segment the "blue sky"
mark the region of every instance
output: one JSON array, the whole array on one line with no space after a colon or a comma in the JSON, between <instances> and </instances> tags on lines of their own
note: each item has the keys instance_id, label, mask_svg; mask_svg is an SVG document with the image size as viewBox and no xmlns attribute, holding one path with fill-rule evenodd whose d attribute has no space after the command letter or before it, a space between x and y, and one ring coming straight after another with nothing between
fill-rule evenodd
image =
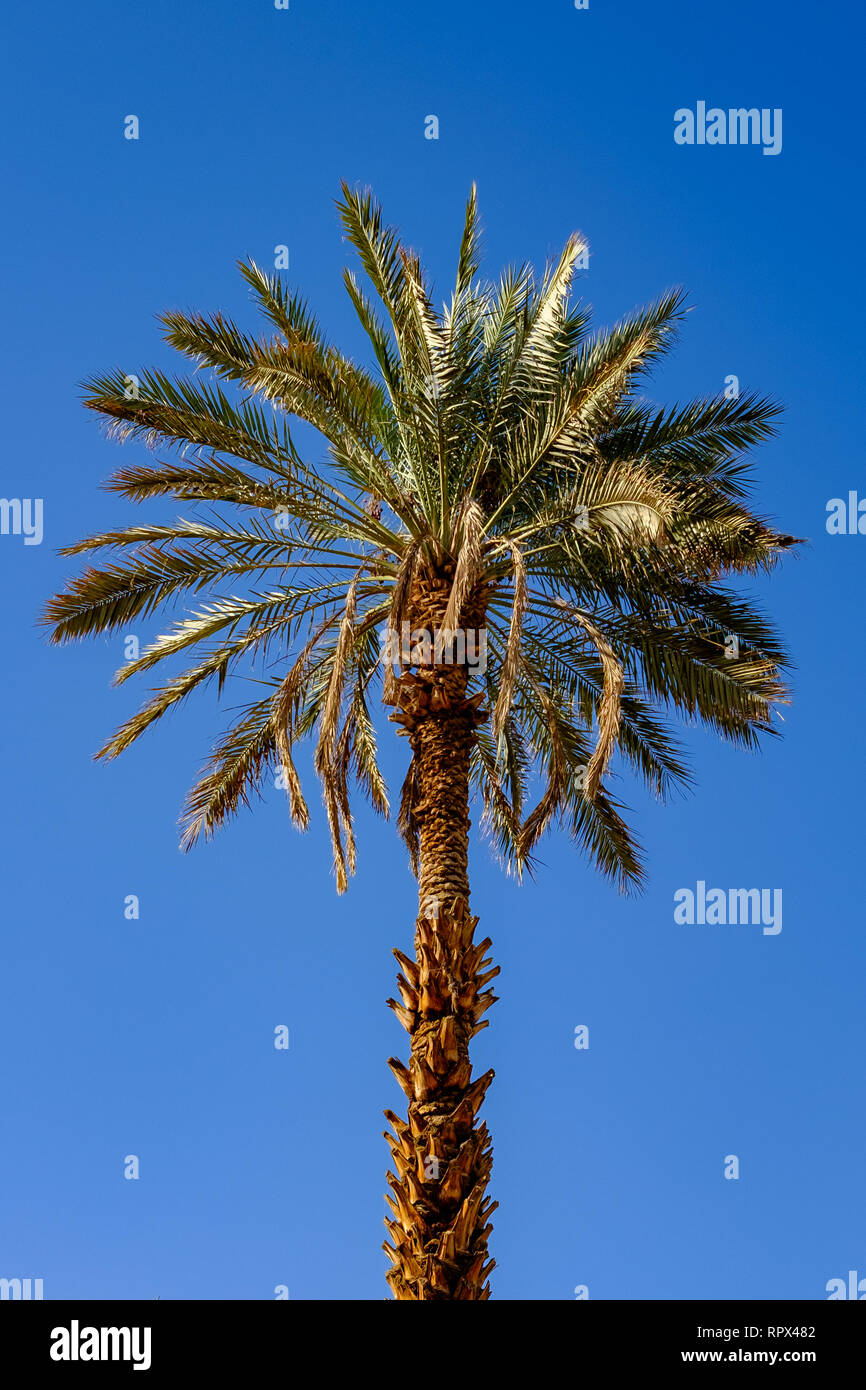
<instances>
[{"instance_id":1,"label":"blue sky","mask_svg":"<svg viewBox=\"0 0 866 1390\"><path fill-rule=\"evenodd\" d=\"M502 876L482 841L472 844L473 904L503 969L490 1025L473 1046L477 1069L497 1068L485 1111L495 1139L495 1297L516 1299L631 1298L815 1298L852 1267L866 1277L862 825L866 745L858 698L864 679L862 600L866 537L826 534L827 501L866 488L858 394L862 387L860 12L853 7L609 3L443 3L427 8L256 0L48 3L12 12L3 119L6 172L3 496L44 499L43 543L2 535L4 894L0 1004L4 1025L0 1158L0 1277L43 1277L45 1298L224 1298L363 1299L384 1297L384 1120L401 1095L384 1063L406 1037L383 1003L394 987L391 948L411 942L415 892L395 830L360 814L360 870L345 898L335 896L323 813L304 840L292 832L280 790L202 850L179 854L176 821L182 797L228 713L206 694L107 767L91 761L106 734L140 705L145 687L109 687L124 654L121 637L55 650L36 623L43 601L75 567L56 548L138 513L97 486L117 465L146 455L106 442L79 403L78 381L102 368L175 365L154 318L164 308L222 309L254 322L234 261L290 247L290 279L348 351L363 349L339 276L346 257L333 204L341 179L369 184L447 293L468 185L477 180L491 275L512 260L543 263L577 227L593 249L580 289L603 325L678 283L694 303L680 346L651 386L659 402L720 393L729 374L786 404L781 435L757 455L757 507L810 544L753 592L770 606L798 661L783 738L748 756L691 731L695 794L665 809L621 781L648 854L651 881L643 899L620 899L561 838L545 842L539 880L519 888ZM697 104L783 110L783 150L676 145L673 112ZM782 888L783 930L674 923L673 892L697 884ZM386 736L386 763L397 781L404 747ZM140 1179L124 1180L125 1155L139 1155ZM139 116L140 139L123 139L126 115ZM140 896L140 919L124 919L126 895ZM149 505L153 520L170 520L181 507ZM289 1051L273 1049L278 1024L290 1028ZM427 115L439 116L439 140L423 138ZM728 1154L739 1156L739 1180L722 1176ZM590 1028L589 1050L572 1045L578 1024Z\"/></svg>"}]
</instances>

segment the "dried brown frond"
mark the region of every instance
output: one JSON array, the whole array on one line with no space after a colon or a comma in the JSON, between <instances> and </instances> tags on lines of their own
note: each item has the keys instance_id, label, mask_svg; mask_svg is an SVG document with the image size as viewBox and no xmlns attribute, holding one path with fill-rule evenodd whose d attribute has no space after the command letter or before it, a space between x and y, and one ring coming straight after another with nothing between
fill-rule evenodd
<instances>
[{"instance_id":1,"label":"dried brown frond","mask_svg":"<svg viewBox=\"0 0 866 1390\"><path fill-rule=\"evenodd\" d=\"M493 714L492 727L494 736L498 738L503 730L511 708L516 673L522 637L523 621L527 603L526 573L521 550L516 544L511 544L514 580L514 594L507 646L502 665L499 692Z\"/></svg>"},{"instance_id":2,"label":"dried brown frond","mask_svg":"<svg viewBox=\"0 0 866 1390\"><path fill-rule=\"evenodd\" d=\"M481 535L484 517L480 507L474 499L468 499L461 507L458 529L460 543L454 577L446 609L441 626L449 632L458 629L463 608L482 571Z\"/></svg>"}]
</instances>

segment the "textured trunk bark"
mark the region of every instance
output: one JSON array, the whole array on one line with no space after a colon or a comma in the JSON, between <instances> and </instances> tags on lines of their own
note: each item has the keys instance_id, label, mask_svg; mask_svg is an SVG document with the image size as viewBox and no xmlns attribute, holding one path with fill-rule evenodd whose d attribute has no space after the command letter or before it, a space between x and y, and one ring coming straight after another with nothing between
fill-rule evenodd
<instances>
[{"instance_id":1,"label":"textured trunk bark","mask_svg":"<svg viewBox=\"0 0 866 1390\"><path fill-rule=\"evenodd\" d=\"M475 1118L494 1072L490 1071L473 1081L468 1049L471 1037L487 1024L481 1017L496 999L484 986L499 972L484 959L490 939L474 944L475 919L468 903L469 762L477 724L485 717L466 695L468 675L465 665L422 664L398 680L393 718L405 728L413 751L414 795L412 814L418 836L419 915L416 924L414 961L395 950L403 972L397 979L402 1002L388 1001L411 1036L409 1068L393 1058L388 1062L409 1100L408 1122L386 1110L394 1135L386 1135L397 1172L388 1174L392 1219L385 1219L391 1239L384 1247L393 1265L387 1278L398 1300L489 1299L488 1218L497 1204L484 1196L493 1160L487 1127ZM416 582L409 607L412 624L436 637L450 590L450 577L424 576ZM484 592L471 598L462 621L480 628L484 620Z\"/></svg>"}]
</instances>

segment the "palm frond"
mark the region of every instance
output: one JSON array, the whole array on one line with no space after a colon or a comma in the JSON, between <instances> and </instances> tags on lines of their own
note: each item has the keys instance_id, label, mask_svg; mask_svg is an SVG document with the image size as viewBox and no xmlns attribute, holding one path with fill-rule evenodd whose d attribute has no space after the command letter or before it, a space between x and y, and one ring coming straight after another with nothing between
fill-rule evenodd
<instances>
[{"instance_id":1,"label":"palm frond","mask_svg":"<svg viewBox=\"0 0 866 1390\"><path fill-rule=\"evenodd\" d=\"M259 324L247 327L224 313L166 311L161 320L167 342L184 358L185 372L113 370L84 382L84 402L116 440L143 443L156 457L122 465L105 485L117 498L137 504L173 498L192 504L192 516L107 529L64 548L88 560L44 611L53 642L111 634L177 611L116 675L119 685L159 666L163 681L99 752L113 758L194 692L238 678L264 683L265 697L245 706L218 743L186 803L183 846L208 836L251 800L269 767L281 769L292 819L301 830L311 821L296 762L297 747L312 738L341 892L355 867L354 793L360 791L380 814L390 813L377 740L377 699L394 704L404 666L380 661L379 636L415 617L418 593L443 593L443 626L457 630L466 613L486 611L487 669L472 675L471 710L483 695L494 717L476 730L469 770L495 852L515 875L532 871L541 837L559 824L599 869L626 891L642 884L641 854L607 783L625 769L661 799L690 787L691 773L667 721L700 722L733 744L753 748L775 732L773 709L788 698L786 649L769 618L733 582L769 573L798 542L752 508L752 451L775 432L779 406L751 391L660 407L644 397L649 376L675 344L687 313L684 292L673 290L600 332L573 293L584 242L576 232L540 278L526 264L507 270L495 284L482 278L480 218L474 186L465 207L453 293L440 310L419 257L385 221L372 193L343 185L338 214L367 282L347 269L343 282L369 345L370 366L342 354L287 279L250 261L238 263ZM403 782L397 824L417 872L423 800L413 759ZM303 458L293 435L298 420L318 442Z\"/></svg>"}]
</instances>

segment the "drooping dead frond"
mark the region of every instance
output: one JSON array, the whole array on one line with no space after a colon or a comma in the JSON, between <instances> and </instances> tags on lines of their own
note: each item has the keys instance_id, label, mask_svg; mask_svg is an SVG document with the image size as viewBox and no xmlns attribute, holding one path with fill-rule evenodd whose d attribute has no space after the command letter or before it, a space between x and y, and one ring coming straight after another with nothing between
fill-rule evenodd
<instances>
[{"instance_id":1,"label":"drooping dead frond","mask_svg":"<svg viewBox=\"0 0 866 1390\"><path fill-rule=\"evenodd\" d=\"M401 627L414 577L419 561L422 543L419 539L414 539L407 544L394 581L386 635L386 657L384 675L383 701L387 704L393 703L396 698L397 689L392 657L401 651L400 636Z\"/></svg>"},{"instance_id":2,"label":"drooping dead frond","mask_svg":"<svg viewBox=\"0 0 866 1390\"><path fill-rule=\"evenodd\" d=\"M568 760L561 727L553 701L545 690L534 678L522 661L522 670L538 702L546 733L547 785L538 803L525 819L518 836L518 858L524 863L529 861L532 850L562 805L568 789Z\"/></svg>"},{"instance_id":3,"label":"drooping dead frond","mask_svg":"<svg viewBox=\"0 0 866 1390\"><path fill-rule=\"evenodd\" d=\"M462 505L458 526L460 541L453 582L442 624L443 629L454 632L459 627L462 612L469 595L480 577L482 566L481 536L483 523L483 513L478 503L472 498Z\"/></svg>"},{"instance_id":4,"label":"drooping dead frond","mask_svg":"<svg viewBox=\"0 0 866 1390\"><path fill-rule=\"evenodd\" d=\"M342 826L346 839L346 851L348 874L354 875L356 868L356 847L353 820L350 803L348 784L355 723L353 711L351 707L336 743L333 766L338 807Z\"/></svg>"},{"instance_id":5,"label":"drooping dead frond","mask_svg":"<svg viewBox=\"0 0 866 1390\"><path fill-rule=\"evenodd\" d=\"M308 641L282 681L273 700L273 718L276 742L290 803L290 812L293 823L304 831L309 825L309 813L292 756L292 743L291 732L296 704L303 686L311 655L317 643L338 618L336 614L330 616L320 624Z\"/></svg>"},{"instance_id":6,"label":"drooping dead frond","mask_svg":"<svg viewBox=\"0 0 866 1390\"><path fill-rule=\"evenodd\" d=\"M357 581L353 581L348 588L331 666L325 701L320 720L319 737L315 753L315 767L321 779L332 845L338 893L342 894L347 889L347 873L354 873L355 846L346 780L348 753L344 765L336 754L337 728L343 697L349 657L355 633L355 621ZM345 833L346 847L342 841Z\"/></svg>"},{"instance_id":7,"label":"drooping dead frond","mask_svg":"<svg viewBox=\"0 0 866 1390\"><path fill-rule=\"evenodd\" d=\"M412 871L417 877L419 864L419 835L418 824L415 812L415 805L418 795L418 784L417 765L414 757L410 763L401 791L401 799L397 823L397 829L409 852Z\"/></svg>"},{"instance_id":8,"label":"drooping dead frond","mask_svg":"<svg viewBox=\"0 0 866 1390\"><path fill-rule=\"evenodd\" d=\"M353 581L348 587L327 690L327 694L320 724L319 738L316 750L315 761L317 770L322 772L332 761L338 721L343 694L347 661L354 635L357 581Z\"/></svg>"},{"instance_id":9,"label":"drooping dead frond","mask_svg":"<svg viewBox=\"0 0 866 1390\"><path fill-rule=\"evenodd\" d=\"M511 544L514 585L514 595L507 647L502 664L498 696L494 710L492 724L494 736L498 738L502 732L511 708L516 670L520 652L524 616L527 602L526 573L521 550L517 544Z\"/></svg>"},{"instance_id":10,"label":"drooping dead frond","mask_svg":"<svg viewBox=\"0 0 866 1390\"><path fill-rule=\"evenodd\" d=\"M597 651L602 664L603 678L603 694L597 711L598 735L596 746L587 768L586 777L586 795L591 801L595 797L617 742L621 717L621 699L624 683L624 673L618 657L602 631L588 616L571 606L566 606L564 610L588 635Z\"/></svg>"}]
</instances>

